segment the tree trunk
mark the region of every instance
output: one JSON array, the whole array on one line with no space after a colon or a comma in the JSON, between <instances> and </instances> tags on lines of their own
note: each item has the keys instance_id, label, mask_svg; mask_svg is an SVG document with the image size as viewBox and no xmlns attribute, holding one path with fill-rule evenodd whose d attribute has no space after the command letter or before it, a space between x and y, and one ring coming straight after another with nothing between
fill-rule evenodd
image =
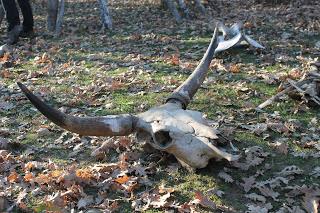
<instances>
[{"instance_id":1,"label":"tree trunk","mask_svg":"<svg viewBox=\"0 0 320 213\"><path fill-rule=\"evenodd\" d=\"M189 19L190 17L189 9L187 7L187 5L186 5L184 0L178 0L179 5L182 10L184 13L186 18Z\"/></svg>"},{"instance_id":2,"label":"tree trunk","mask_svg":"<svg viewBox=\"0 0 320 213\"><path fill-rule=\"evenodd\" d=\"M47 30L50 32L54 32L56 27L57 18L58 10L59 0L48 0L47 5L47 13L48 11L47 20Z\"/></svg>"},{"instance_id":3,"label":"tree trunk","mask_svg":"<svg viewBox=\"0 0 320 213\"><path fill-rule=\"evenodd\" d=\"M56 22L55 31L55 35L58 36L61 34L62 29L62 25L63 19L65 8L65 0L60 0L60 6L59 11Z\"/></svg>"},{"instance_id":4,"label":"tree trunk","mask_svg":"<svg viewBox=\"0 0 320 213\"><path fill-rule=\"evenodd\" d=\"M201 0L195 0L196 7L197 7L200 12L204 15L205 15L206 11L206 10L202 3L201 4Z\"/></svg>"},{"instance_id":5,"label":"tree trunk","mask_svg":"<svg viewBox=\"0 0 320 213\"><path fill-rule=\"evenodd\" d=\"M110 14L107 3L107 0L99 0L101 15L102 22L103 28L112 29L112 22Z\"/></svg>"},{"instance_id":6,"label":"tree trunk","mask_svg":"<svg viewBox=\"0 0 320 213\"><path fill-rule=\"evenodd\" d=\"M2 21L5 15L5 12L1 3L0 1L0 27L2 22Z\"/></svg>"},{"instance_id":7,"label":"tree trunk","mask_svg":"<svg viewBox=\"0 0 320 213\"><path fill-rule=\"evenodd\" d=\"M181 17L177 9L175 2L172 0L164 0L165 3L174 17L175 17L175 19L179 24L182 20Z\"/></svg>"}]
</instances>

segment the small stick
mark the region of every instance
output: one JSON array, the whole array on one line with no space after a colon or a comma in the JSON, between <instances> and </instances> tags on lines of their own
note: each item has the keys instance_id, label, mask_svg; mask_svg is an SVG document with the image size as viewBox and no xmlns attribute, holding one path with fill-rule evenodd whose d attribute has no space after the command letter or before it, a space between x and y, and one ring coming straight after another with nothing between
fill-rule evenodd
<instances>
[{"instance_id":1,"label":"small stick","mask_svg":"<svg viewBox=\"0 0 320 213\"><path fill-rule=\"evenodd\" d=\"M296 82L292 81L294 80L288 79L288 81L292 87L294 87L298 92L302 93L303 97L306 93L306 91L305 91L298 86L297 86ZM309 94L311 99L312 100L319 105L320 105L320 99L318 97L314 96L313 96Z\"/></svg>"},{"instance_id":2,"label":"small stick","mask_svg":"<svg viewBox=\"0 0 320 213\"><path fill-rule=\"evenodd\" d=\"M288 87L275 95L270 98L261 104L255 109L258 111L260 111L267 106L271 104L275 101L277 100L283 95L293 90L293 88L294 87L290 86Z\"/></svg>"},{"instance_id":3,"label":"small stick","mask_svg":"<svg viewBox=\"0 0 320 213\"><path fill-rule=\"evenodd\" d=\"M273 96L264 102L262 103L257 107L256 106L256 111L260 111L267 106L271 104L283 95L293 90L295 88L292 85L290 86ZM304 74L302 78L297 82L297 85L300 86L310 81L310 79L306 79L306 74Z\"/></svg>"}]
</instances>

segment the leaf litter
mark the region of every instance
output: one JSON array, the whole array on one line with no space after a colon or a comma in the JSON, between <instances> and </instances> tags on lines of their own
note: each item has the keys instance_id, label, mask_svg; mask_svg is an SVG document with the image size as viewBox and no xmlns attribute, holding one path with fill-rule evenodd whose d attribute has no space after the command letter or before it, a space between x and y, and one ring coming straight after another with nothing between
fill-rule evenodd
<instances>
[{"instance_id":1,"label":"leaf litter","mask_svg":"<svg viewBox=\"0 0 320 213\"><path fill-rule=\"evenodd\" d=\"M176 161L162 167L158 164L161 154L151 154L149 159L141 155L141 149L135 145L130 137L111 139L78 137L60 130L42 119L33 119L27 122L18 119L34 115L36 111L26 106L26 102L15 86L15 79L36 83L42 98L50 99L49 94L67 93L54 101L64 104L61 109L78 116L87 108L90 115L106 111L119 112L133 103L117 105L112 94L128 89L128 96L145 97L150 93L171 92L195 66L202 47L198 45L185 45L182 41L187 34L201 36L212 32L213 25L199 17L181 26L175 25L170 17L163 17L159 9L148 5L153 14L140 9L128 11L119 9L127 5L111 1L111 9L119 26L114 33L128 36L126 41L129 45L123 45L123 40L100 33L97 25L99 17L96 3L88 2L88 15L87 24L77 18L65 22L63 38L58 41L39 36L29 44L18 45L0 59L0 108L0 211L19 209L32 211L39 207L47 211L83 211L93 209L105 211L121 211L121 204L128 203L135 211L145 211L150 209L171 210L180 212L215 211L232 208L233 204L227 200L236 188L242 192L236 194L249 212L317 212L319 208L319 166L309 167L297 162L319 162L319 125L317 113L306 122L299 124L281 116L278 112L262 112L258 118L249 114L256 102L251 103L251 97L267 100L271 95L252 86L257 80L273 86L282 83L278 90L294 87L298 94L288 94L299 101L287 109L290 114L310 113L309 103L317 99L317 78L302 78L310 72L319 73L317 42L309 44L303 36L316 36L315 31L319 30L319 3L315 2L311 6L301 1L271 6L263 3L254 5L255 11L247 15L248 3L237 1L207 1L208 10L224 18L229 24L245 19L244 27L256 35L270 47L270 51L254 53L260 65L246 63L232 52L226 53L212 63L211 68L217 68L218 72L210 75L204 88L211 91L213 85L223 82L241 98L237 99L215 97L216 104L223 103L228 110L217 111L219 125L233 128L236 134L244 132L263 137L267 144L251 144L242 149L242 159L221 171L217 167L211 176L221 178L225 185L233 188L221 190L214 188L224 205L214 202L209 192L205 195L202 190L192 189L187 201L178 199L181 184L166 186L153 178L162 172L169 177L185 172ZM71 155L62 158L68 163L53 162L49 158L53 149L73 151ZM171 69L169 75L156 80L153 74L161 74L154 64L163 63ZM157 29L153 25L151 32L147 22L141 22L142 26L134 26L128 19L136 20L141 16L150 18ZM247 100L248 111L236 110L240 99ZM296 162L275 162L273 158L282 154ZM67 9L66 14L77 14L80 5L75 4ZM309 54L308 58L289 53L290 48L299 48L299 55ZM280 63L277 72L266 72L267 67ZM133 109L139 111L152 105L147 101ZM44 31L45 24L36 18L37 30ZM34 13L44 16L43 10L37 2ZM134 34L127 33L124 29L129 26L136 29ZM125 68L129 68L124 73L113 75L108 74ZM301 78L308 80L309 84L297 85ZM100 36L85 34L86 29ZM288 102L287 96L281 96L280 101ZM83 75L91 76L90 83L85 79ZM245 74L247 79L234 80ZM89 159L90 153L86 155L86 150L90 150L93 159ZM19 143L31 139L31 144ZM296 67L290 67L288 63L295 63ZM45 80L50 86L40 83ZM138 1L135 6L145 3ZM207 176L200 172L202 179ZM82 50L76 54L72 54L76 50ZM214 88L214 92L219 93L219 89ZM37 148L33 143L41 143ZM20 111L26 114L17 116ZM66 88L56 87L64 84ZM174 30L178 35L170 34ZM187 51L177 51L182 48Z\"/></svg>"}]
</instances>

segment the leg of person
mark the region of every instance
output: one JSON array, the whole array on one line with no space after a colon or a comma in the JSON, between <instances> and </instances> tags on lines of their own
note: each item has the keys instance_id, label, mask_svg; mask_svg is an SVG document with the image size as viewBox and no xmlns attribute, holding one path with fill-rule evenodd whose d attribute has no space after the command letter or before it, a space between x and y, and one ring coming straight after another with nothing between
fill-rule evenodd
<instances>
[{"instance_id":1,"label":"leg of person","mask_svg":"<svg viewBox=\"0 0 320 213\"><path fill-rule=\"evenodd\" d=\"M4 7L8 24L8 32L7 39L5 42L8 44L13 44L17 42L18 40L19 35L20 31L20 24L19 13L14 0L2 0L2 3Z\"/></svg>"},{"instance_id":2,"label":"leg of person","mask_svg":"<svg viewBox=\"0 0 320 213\"><path fill-rule=\"evenodd\" d=\"M29 0L18 0L18 3L21 9L23 16L23 28L21 34L22 37L31 35L32 33L33 35L33 25L34 25L32 9L30 4Z\"/></svg>"},{"instance_id":3,"label":"leg of person","mask_svg":"<svg viewBox=\"0 0 320 213\"><path fill-rule=\"evenodd\" d=\"M7 20L8 24L8 32L12 30L16 25L20 25L19 13L14 0L2 0L3 6L5 10Z\"/></svg>"}]
</instances>

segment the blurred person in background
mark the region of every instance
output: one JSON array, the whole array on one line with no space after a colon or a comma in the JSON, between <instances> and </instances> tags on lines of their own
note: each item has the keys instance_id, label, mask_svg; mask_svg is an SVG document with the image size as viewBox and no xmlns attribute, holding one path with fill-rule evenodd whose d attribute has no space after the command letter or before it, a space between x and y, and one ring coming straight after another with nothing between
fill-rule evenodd
<instances>
[{"instance_id":1,"label":"blurred person in background","mask_svg":"<svg viewBox=\"0 0 320 213\"><path fill-rule=\"evenodd\" d=\"M17 42L19 37L33 37L34 34L33 29L33 25L34 25L32 9L29 0L17 0L23 16L23 18L22 29L20 25L20 21L18 9L15 0L1 0L5 11L8 24L8 30L6 43L11 45Z\"/></svg>"}]
</instances>

